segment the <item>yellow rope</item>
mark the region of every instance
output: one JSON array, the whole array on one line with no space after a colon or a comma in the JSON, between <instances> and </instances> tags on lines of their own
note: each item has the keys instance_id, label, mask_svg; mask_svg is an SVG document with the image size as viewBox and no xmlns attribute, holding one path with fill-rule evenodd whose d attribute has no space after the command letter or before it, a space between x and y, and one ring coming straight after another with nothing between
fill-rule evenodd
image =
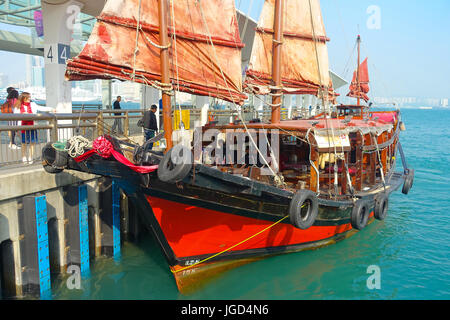
<instances>
[{"instance_id":1,"label":"yellow rope","mask_svg":"<svg viewBox=\"0 0 450 320\"><path fill-rule=\"evenodd\" d=\"M202 260L194 264L175 271L171 270L173 274L174 273L177 273L184 270L189 269L195 266L205 262L226 252L229 251L234 248L245 242L246 242L264 232L278 224L290 216L286 216L274 223L268 227L257 233L242 241L223 251Z\"/></svg>"}]
</instances>

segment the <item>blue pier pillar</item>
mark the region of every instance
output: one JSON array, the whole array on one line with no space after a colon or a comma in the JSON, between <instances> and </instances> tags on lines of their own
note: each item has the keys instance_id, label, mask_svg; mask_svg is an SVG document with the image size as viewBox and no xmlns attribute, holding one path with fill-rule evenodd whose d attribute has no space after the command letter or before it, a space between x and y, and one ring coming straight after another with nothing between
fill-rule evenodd
<instances>
[{"instance_id":1,"label":"blue pier pillar","mask_svg":"<svg viewBox=\"0 0 450 320\"><path fill-rule=\"evenodd\" d=\"M50 275L49 252L48 231L47 222L47 203L45 195L37 195L33 196L27 196L22 199L21 209L19 209L19 231L21 235L20 244L22 279L22 291L24 295L38 295L42 298L47 298L51 296L51 284Z\"/></svg>"},{"instance_id":2,"label":"blue pier pillar","mask_svg":"<svg viewBox=\"0 0 450 320\"><path fill-rule=\"evenodd\" d=\"M99 185L100 189L100 208L101 232L102 236L101 243L101 252L105 255L115 257L120 257L121 249L120 216L120 201L121 193L118 184L114 179L104 178Z\"/></svg>"},{"instance_id":3,"label":"blue pier pillar","mask_svg":"<svg viewBox=\"0 0 450 320\"><path fill-rule=\"evenodd\" d=\"M88 212L88 207L87 184L80 184L82 185L70 186L66 186L63 191L64 195L64 205L65 215L68 221L67 232L67 242L66 244L68 248L67 259L67 266L75 265L79 266L82 275L88 275L90 270L89 239Z\"/></svg>"}]
</instances>

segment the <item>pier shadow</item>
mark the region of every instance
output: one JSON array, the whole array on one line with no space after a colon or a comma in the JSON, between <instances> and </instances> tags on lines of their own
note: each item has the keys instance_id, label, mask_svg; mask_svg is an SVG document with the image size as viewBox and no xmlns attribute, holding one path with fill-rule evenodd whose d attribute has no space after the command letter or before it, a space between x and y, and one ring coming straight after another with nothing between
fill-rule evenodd
<instances>
[{"instance_id":1,"label":"pier shadow","mask_svg":"<svg viewBox=\"0 0 450 320\"><path fill-rule=\"evenodd\" d=\"M6 216L5 216L0 213L0 274L0 299L5 299L14 296L12 285L16 285L10 279L15 279L14 272L14 267L11 271L11 264L13 267L14 264L12 248L12 241L8 238L10 238L9 222ZM12 274L10 273L12 270Z\"/></svg>"},{"instance_id":2,"label":"pier shadow","mask_svg":"<svg viewBox=\"0 0 450 320\"><path fill-rule=\"evenodd\" d=\"M0 242L1 242L10 238L10 236L9 221L7 217L0 213Z\"/></svg>"},{"instance_id":3,"label":"pier shadow","mask_svg":"<svg viewBox=\"0 0 450 320\"><path fill-rule=\"evenodd\" d=\"M0 299L8 299L16 297L15 269L14 264L15 266L13 243L10 239L8 239L0 243Z\"/></svg>"}]
</instances>

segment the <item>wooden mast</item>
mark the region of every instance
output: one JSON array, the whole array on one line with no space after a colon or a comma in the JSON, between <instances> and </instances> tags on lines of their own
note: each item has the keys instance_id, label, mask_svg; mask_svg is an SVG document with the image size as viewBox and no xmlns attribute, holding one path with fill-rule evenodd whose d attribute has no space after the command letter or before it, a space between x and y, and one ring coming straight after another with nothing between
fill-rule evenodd
<instances>
[{"instance_id":1,"label":"wooden mast","mask_svg":"<svg viewBox=\"0 0 450 320\"><path fill-rule=\"evenodd\" d=\"M167 85L171 83L170 78L169 44L168 29L168 19L167 0L158 0L159 27L160 27L159 37L161 46L160 53L161 77L161 81L163 85ZM171 98L167 91L162 91L163 119L164 132L164 136L166 141L166 151L170 150L173 146L172 137L172 121Z\"/></svg>"},{"instance_id":2,"label":"wooden mast","mask_svg":"<svg viewBox=\"0 0 450 320\"><path fill-rule=\"evenodd\" d=\"M277 89L272 89L272 108L271 123L279 123L281 118L282 91L281 89L282 85L281 70L281 55L282 51L283 31L283 4L284 0L275 0L274 28L272 67L272 80L273 84Z\"/></svg>"}]
</instances>

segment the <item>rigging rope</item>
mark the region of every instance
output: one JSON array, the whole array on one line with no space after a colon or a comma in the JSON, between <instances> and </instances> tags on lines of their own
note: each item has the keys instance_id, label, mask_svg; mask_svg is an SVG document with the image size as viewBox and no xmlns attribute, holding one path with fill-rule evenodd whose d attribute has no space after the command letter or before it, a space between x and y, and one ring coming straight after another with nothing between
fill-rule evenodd
<instances>
[{"instance_id":1,"label":"rigging rope","mask_svg":"<svg viewBox=\"0 0 450 320\"><path fill-rule=\"evenodd\" d=\"M332 137L333 135L334 157L335 161L334 166L334 176L335 180L334 183L335 195L336 197L338 192L337 165L337 154L335 141L334 128L331 121L331 126L329 124L328 113L332 114L329 108L329 103L328 99L329 97L328 84L324 87L322 79L321 69L319 55L317 45L317 36L315 31L314 20L312 11L312 7L311 0L308 1L309 5L310 19L313 36L313 40L314 44L316 60L318 72L320 88L320 92L322 96L322 100L324 105L324 114L327 132L328 142L329 148L331 148L329 130L327 130L331 127ZM329 185L331 182L331 169L329 172ZM330 188L328 188L328 192L330 193ZM326 96L324 95L326 91Z\"/></svg>"},{"instance_id":2,"label":"rigging rope","mask_svg":"<svg viewBox=\"0 0 450 320\"><path fill-rule=\"evenodd\" d=\"M380 166L380 173L382 181L385 190L386 192L386 184L384 174L384 170L383 165L381 159L380 152L378 146L377 137L373 137L375 136L372 134L371 135L372 139L374 142L376 146L377 152L378 161Z\"/></svg>"},{"instance_id":3,"label":"rigging rope","mask_svg":"<svg viewBox=\"0 0 450 320\"><path fill-rule=\"evenodd\" d=\"M175 0L171 1L172 16L173 26L173 37L175 56L175 66L177 82L177 86L178 92L180 91L179 78L178 56L177 47L176 29L175 14L174 5L174 1ZM181 105L178 103L177 105L177 98L175 93L174 96L174 100L175 106L178 106L179 116L180 123L179 124L181 130L184 131L185 127L184 128L184 124L182 121L182 114Z\"/></svg>"},{"instance_id":4,"label":"rigging rope","mask_svg":"<svg viewBox=\"0 0 450 320\"><path fill-rule=\"evenodd\" d=\"M220 252L191 265L180 269L178 270L172 270L171 269L172 273L176 273L192 268L209 260L225 253L242 244L248 241L266 231L272 228L276 225L280 223L289 217L289 214L281 219L269 226L255 234L236 244ZM306 204L302 206L302 207L306 206Z\"/></svg>"},{"instance_id":5,"label":"rigging rope","mask_svg":"<svg viewBox=\"0 0 450 320\"><path fill-rule=\"evenodd\" d=\"M139 31L141 27L140 24L141 8L142 0L139 0L138 14L136 32L136 38L134 54L133 59L133 72L132 77L133 81L135 79L136 67L136 58L138 50L139 38Z\"/></svg>"},{"instance_id":6,"label":"rigging rope","mask_svg":"<svg viewBox=\"0 0 450 320\"><path fill-rule=\"evenodd\" d=\"M248 128L242 116L241 111L237 107L236 103L234 99L225 76L222 69L220 65L218 65L219 69L232 101L234 107L237 112L240 119L245 129L248 134L249 138L262 158L274 177L277 184L285 184L280 178L274 171L268 163L266 159L262 154L252 136L249 132ZM214 54L217 61L219 61L215 47L211 37L207 23L206 23L202 6L202 1L198 0L203 24L206 29L211 46L213 50L212 50ZM276 167L279 167L275 158L274 160L276 163ZM273 155L274 154L272 149L271 151Z\"/></svg>"}]
</instances>

